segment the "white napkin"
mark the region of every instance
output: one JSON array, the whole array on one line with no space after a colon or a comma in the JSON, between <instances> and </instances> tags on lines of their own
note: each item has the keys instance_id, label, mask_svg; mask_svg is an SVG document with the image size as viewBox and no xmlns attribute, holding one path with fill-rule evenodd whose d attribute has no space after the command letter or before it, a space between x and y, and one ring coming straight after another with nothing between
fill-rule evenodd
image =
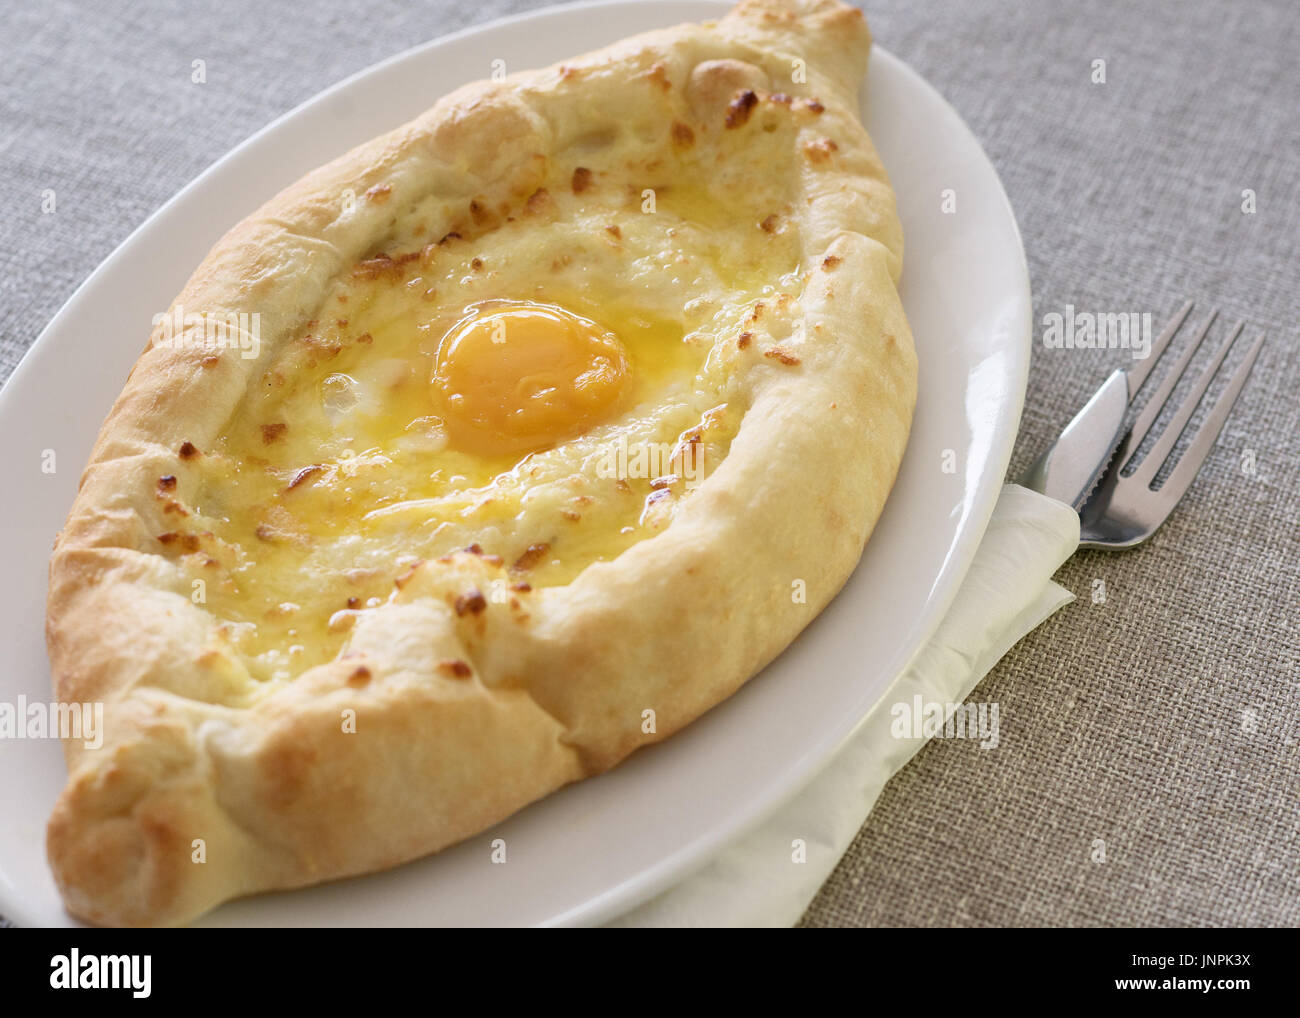
<instances>
[{"instance_id":1,"label":"white napkin","mask_svg":"<svg viewBox=\"0 0 1300 1018\"><path fill-rule=\"evenodd\" d=\"M950 609L939 628L828 765L792 801L677 885L610 923L613 927L789 926L798 921L867 818L886 782L925 744L927 737L896 737L896 704L961 703L1013 645L1075 596L1049 579L1079 543L1079 518L1067 505L1010 483L1003 488L982 543ZM806 861L795 862L795 838L805 843Z\"/></svg>"}]
</instances>

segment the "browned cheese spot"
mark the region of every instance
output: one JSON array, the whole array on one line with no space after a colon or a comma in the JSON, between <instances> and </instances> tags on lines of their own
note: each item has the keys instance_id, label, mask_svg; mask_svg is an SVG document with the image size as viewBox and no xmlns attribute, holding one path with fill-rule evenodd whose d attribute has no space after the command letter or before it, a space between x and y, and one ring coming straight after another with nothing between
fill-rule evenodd
<instances>
[{"instance_id":1,"label":"browned cheese spot","mask_svg":"<svg viewBox=\"0 0 1300 1018\"><path fill-rule=\"evenodd\" d=\"M738 128L748 122L753 108L758 103L758 98L754 90L746 89L738 93L729 105L725 120L725 128L730 129Z\"/></svg>"},{"instance_id":2,"label":"browned cheese spot","mask_svg":"<svg viewBox=\"0 0 1300 1018\"><path fill-rule=\"evenodd\" d=\"M731 101L727 108L727 119L724 124L729 128L745 126L749 121L749 115L758 103L758 96L754 94L753 88L745 88L745 90L737 93L736 98Z\"/></svg>"},{"instance_id":3,"label":"browned cheese spot","mask_svg":"<svg viewBox=\"0 0 1300 1018\"><path fill-rule=\"evenodd\" d=\"M814 163L820 163L828 161L834 152L838 151L838 146L832 139L824 138L816 141L810 141L804 145L804 151L809 160Z\"/></svg>"},{"instance_id":4,"label":"browned cheese spot","mask_svg":"<svg viewBox=\"0 0 1300 1018\"><path fill-rule=\"evenodd\" d=\"M174 531L158 535L157 540L166 547L178 543L182 549L188 552L198 551L200 543L198 536L193 534L181 534Z\"/></svg>"},{"instance_id":5,"label":"browned cheese spot","mask_svg":"<svg viewBox=\"0 0 1300 1018\"><path fill-rule=\"evenodd\" d=\"M386 253L381 253L372 258L364 260L353 267L351 274L354 278L372 280L384 277L396 278L401 276L402 272L401 264Z\"/></svg>"},{"instance_id":6,"label":"browned cheese spot","mask_svg":"<svg viewBox=\"0 0 1300 1018\"><path fill-rule=\"evenodd\" d=\"M462 617L467 614L479 615L486 609L487 601L483 594L476 588L472 588L466 593L456 598L455 603L455 611L458 616Z\"/></svg>"},{"instance_id":7,"label":"browned cheese spot","mask_svg":"<svg viewBox=\"0 0 1300 1018\"><path fill-rule=\"evenodd\" d=\"M801 363L800 359L796 356L778 345L773 347L764 352L764 356L769 359L778 360L782 365L795 366Z\"/></svg>"},{"instance_id":8,"label":"browned cheese spot","mask_svg":"<svg viewBox=\"0 0 1300 1018\"><path fill-rule=\"evenodd\" d=\"M551 197L545 188L539 188L531 194L525 203L526 211L531 214L539 214L548 210L551 206Z\"/></svg>"},{"instance_id":9,"label":"browned cheese spot","mask_svg":"<svg viewBox=\"0 0 1300 1018\"><path fill-rule=\"evenodd\" d=\"M394 579L395 586L400 589L406 586L414 576L419 568L423 565L423 561L417 561L409 566L404 573Z\"/></svg>"},{"instance_id":10,"label":"browned cheese spot","mask_svg":"<svg viewBox=\"0 0 1300 1018\"><path fill-rule=\"evenodd\" d=\"M260 427L263 443L268 445L273 443L282 437L287 430L287 424L283 422L273 422L273 423L261 425Z\"/></svg>"},{"instance_id":11,"label":"browned cheese spot","mask_svg":"<svg viewBox=\"0 0 1300 1018\"><path fill-rule=\"evenodd\" d=\"M671 82L668 77L665 65L661 62L657 62L644 74L652 83L656 84L665 92L671 90Z\"/></svg>"},{"instance_id":12,"label":"browned cheese spot","mask_svg":"<svg viewBox=\"0 0 1300 1018\"><path fill-rule=\"evenodd\" d=\"M447 677L462 679L470 677L473 669L464 661L459 659L440 660L436 666L439 673Z\"/></svg>"},{"instance_id":13,"label":"browned cheese spot","mask_svg":"<svg viewBox=\"0 0 1300 1018\"><path fill-rule=\"evenodd\" d=\"M512 572L523 572L532 569L550 550L550 545L546 542L530 544L510 567Z\"/></svg>"}]
</instances>

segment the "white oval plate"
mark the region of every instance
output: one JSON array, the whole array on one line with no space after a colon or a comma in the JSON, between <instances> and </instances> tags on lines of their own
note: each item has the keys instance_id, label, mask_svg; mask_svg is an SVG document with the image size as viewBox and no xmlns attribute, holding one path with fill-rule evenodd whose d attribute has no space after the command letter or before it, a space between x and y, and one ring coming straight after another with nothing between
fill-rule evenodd
<instances>
[{"instance_id":1,"label":"white oval plate","mask_svg":"<svg viewBox=\"0 0 1300 1018\"><path fill-rule=\"evenodd\" d=\"M876 47L865 92L866 122L897 190L906 237L903 297L921 363L919 403L901 475L857 571L839 597L777 661L726 702L664 744L642 751L608 774L569 787L455 848L382 874L227 904L203 920L206 925L590 924L608 920L681 879L799 790L845 740L937 626L969 565L997 498L1017 429L1027 378L1031 308L1028 275L1015 219L993 168L956 111L899 59ZM0 476L7 479L0 641L10 659L0 674L0 703L51 698L42 632L48 550L71 502L98 427L144 343L153 314L166 308L217 237L277 191L344 150L415 116L452 88L487 74L496 58L515 68L551 63L646 29L717 16L726 6L699 0L651 0L553 8L453 35L406 52L334 87L267 127L207 170L133 233L91 276L54 318L0 393ZM0 739L0 912L20 925L68 925L44 859L44 824L66 773L54 741ZM492 864L490 842L505 838L509 864ZM945 188L957 194L957 214L940 211ZM46 449L57 455L54 474L41 470ZM943 470L945 451L951 449L955 471Z\"/></svg>"}]
</instances>

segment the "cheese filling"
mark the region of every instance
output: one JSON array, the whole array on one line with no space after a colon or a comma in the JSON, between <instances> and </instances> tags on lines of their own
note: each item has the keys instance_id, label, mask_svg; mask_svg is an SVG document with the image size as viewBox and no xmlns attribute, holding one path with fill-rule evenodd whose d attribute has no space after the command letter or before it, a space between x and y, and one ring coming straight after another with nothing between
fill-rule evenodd
<instances>
[{"instance_id":1,"label":"cheese filling","mask_svg":"<svg viewBox=\"0 0 1300 1018\"><path fill-rule=\"evenodd\" d=\"M745 411L746 394L735 382L737 358L746 357L744 326L756 303L799 291L794 239L772 228L772 207L663 185L651 215L636 195L615 187L529 202L482 230L429 243L419 209L396 228L387 250L342 273L311 321L278 349L216 443L193 462L198 486L177 493L189 511L170 548L189 579L203 579L206 609L221 620L220 637L256 681L285 681L343 651L355 618L394 597L395 581L413 565L471 546L498 558L518 589L567 584L592 563L607 561L668 525L678 504L723 461Z\"/></svg>"}]
</instances>

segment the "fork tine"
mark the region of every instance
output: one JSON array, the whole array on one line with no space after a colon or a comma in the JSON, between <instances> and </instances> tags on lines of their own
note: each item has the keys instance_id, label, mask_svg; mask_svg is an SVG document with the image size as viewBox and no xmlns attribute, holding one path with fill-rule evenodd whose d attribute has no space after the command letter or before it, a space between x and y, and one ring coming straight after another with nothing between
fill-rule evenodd
<instances>
[{"instance_id":1,"label":"fork tine","mask_svg":"<svg viewBox=\"0 0 1300 1018\"><path fill-rule=\"evenodd\" d=\"M1135 455L1150 429L1205 338L1218 315L1218 309L1213 309L1207 319L1174 366L1162 381L1155 392L1148 400L1134 423L1128 447ZM1117 464L1118 468L1126 464Z\"/></svg>"},{"instance_id":2,"label":"fork tine","mask_svg":"<svg viewBox=\"0 0 1300 1018\"><path fill-rule=\"evenodd\" d=\"M1137 362L1127 373L1129 382L1129 396L1131 400L1136 396L1145 382L1156 362L1162 355L1171 340L1183 323L1194 306L1194 300L1188 300L1169 322L1154 342L1146 358Z\"/></svg>"},{"instance_id":3,"label":"fork tine","mask_svg":"<svg viewBox=\"0 0 1300 1018\"><path fill-rule=\"evenodd\" d=\"M1265 336L1261 333L1202 425L1198 434L1158 492L1170 509L1177 503L1199 471L1214 444L1243 388L1263 344Z\"/></svg>"},{"instance_id":4,"label":"fork tine","mask_svg":"<svg viewBox=\"0 0 1300 1018\"><path fill-rule=\"evenodd\" d=\"M1134 479L1149 486L1172 451L1176 443L1205 394L1233 344L1242 332L1245 323L1239 323L1202 374L1195 387L1184 399L1165 430L1133 474Z\"/></svg>"}]
</instances>

